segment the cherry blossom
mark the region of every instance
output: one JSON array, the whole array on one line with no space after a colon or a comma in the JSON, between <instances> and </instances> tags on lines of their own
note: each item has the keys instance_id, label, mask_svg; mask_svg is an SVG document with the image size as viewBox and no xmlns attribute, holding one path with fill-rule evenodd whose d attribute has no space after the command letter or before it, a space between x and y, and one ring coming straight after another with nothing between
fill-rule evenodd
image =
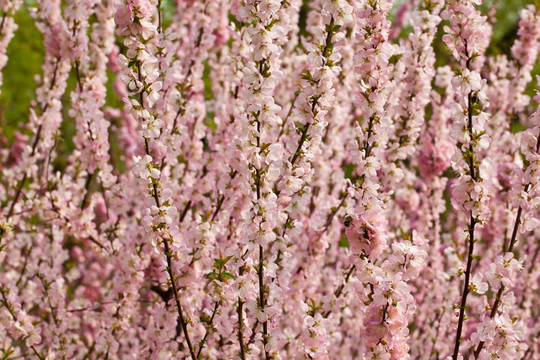
<instances>
[{"instance_id":1,"label":"cherry blossom","mask_svg":"<svg viewBox=\"0 0 540 360\"><path fill-rule=\"evenodd\" d=\"M17 35L18 11L27 11L43 39L44 51L34 96L16 130L0 132L0 359L344 359L379 360L538 359L540 329L540 227L540 95L531 96L540 40L540 11L537 4L523 7L510 47L494 50L499 16L481 0L388 1L384 0L226 0L202 1L129 0L113 1L6 0L0 3L0 73L11 59L10 41Z\"/></svg>"}]
</instances>

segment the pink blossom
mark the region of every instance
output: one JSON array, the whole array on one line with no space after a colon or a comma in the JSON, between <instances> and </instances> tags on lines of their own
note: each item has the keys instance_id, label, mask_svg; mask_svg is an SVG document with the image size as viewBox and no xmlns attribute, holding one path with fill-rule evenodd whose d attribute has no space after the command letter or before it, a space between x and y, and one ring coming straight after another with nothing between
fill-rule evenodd
<instances>
[{"instance_id":1,"label":"pink blossom","mask_svg":"<svg viewBox=\"0 0 540 360\"><path fill-rule=\"evenodd\" d=\"M29 118L8 122L0 131L0 337L4 357L57 359L354 359L534 359L537 353L539 293L540 115L530 93L540 42L540 13L532 4L522 9L509 46L493 51L493 36L509 14L496 12L498 3L487 10L481 0L409 1L367 0L231 0L166 2L151 0L40 0L28 9L31 24L45 45L33 99L24 110ZM0 1L3 16L0 31L0 70L8 66L23 0Z\"/></svg>"},{"instance_id":2,"label":"pink blossom","mask_svg":"<svg viewBox=\"0 0 540 360\"><path fill-rule=\"evenodd\" d=\"M487 290L488 288L488 284L484 282L482 282L482 275L478 274L475 274L473 278L471 280L469 287L470 291L480 294L484 294Z\"/></svg>"}]
</instances>

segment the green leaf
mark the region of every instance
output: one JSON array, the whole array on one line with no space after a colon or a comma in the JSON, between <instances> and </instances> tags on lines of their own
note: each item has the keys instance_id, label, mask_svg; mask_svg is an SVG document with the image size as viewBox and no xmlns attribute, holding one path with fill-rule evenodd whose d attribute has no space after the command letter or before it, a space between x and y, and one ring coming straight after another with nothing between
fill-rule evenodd
<instances>
[{"instance_id":1,"label":"green leaf","mask_svg":"<svg viewBox=\"0 0 540 360\"><path fill-rule=\"evenodd\" d=\"M260 151L261 153L268 148L271 144L272 143L263 143L261 146Z\"/></svg>"},{"instance_id":2,"label":"green leaf","mask_svg":"<svg viewBox=\"0 0 540 360\"><path fill-rule=\"evenodd\" d=\"M342 248L349 248L349 242L347 237L341 237L338 243L338 246Z\"/></svg>"},{"instance_id":3,"label":"green leaf","mask_svg":"<svg viewBox=\"0 0 540 360\"><path fill-rule=\"evenodd\" d=\"M222 275L233 280L235 280L235 276L231 273L227 272L223 272Z\"/></svg>"},{"instance_id":4,"label":"green leaf","mask_svg":"<svg viewBox=\"0 0 540 360\"><path fill-rule=\"evenodd\" d=\"M207 115L203 121L204 125L213 130L215 130L217 129L217 125L215 122L215 113L211 112L208 112Z\"/></svg>"}]
</instances>

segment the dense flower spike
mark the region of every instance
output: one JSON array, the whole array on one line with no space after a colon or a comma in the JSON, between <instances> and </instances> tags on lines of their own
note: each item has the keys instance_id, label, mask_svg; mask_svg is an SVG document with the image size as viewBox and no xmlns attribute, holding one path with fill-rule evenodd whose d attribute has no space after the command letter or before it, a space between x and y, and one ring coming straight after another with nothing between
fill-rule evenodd
<instances>
[{"instance_id":1,"label":"dense flower spike","mask_svg":"<svg viewBox=\"0 0 540 360\"><path fill-rule=\"evenodd\" d=\"M6 54L8 46L16 31L18 27L13 17L22 3L22 0L11 0L13 1L6 0L0 4L2 12L2 19L0 25L0 70L4 68L8 61L8 58ZM0 72L0 86L2 83L2 75Z\"/></svg>"},{"instance_id":2,"label":"dense flower spike","mask_svg":"<svg viewBox=\"0 0 540 360\"><path fill-rule=\"evenodd\" d=\"M439 359L540 359L540 265L540 111L530 92L540 43L540 9L532 4L522 8L513 44L502 54L489 48L492 30L499 25L480 0L311 0L201 0L197 1L117 0L5 0L0 2L0 73L11 59L9 43L17 33L18 12L27 11L43 38L44 55L34 100L28 106L29 118L13 133L0 131L0 359L359 359L364 360Z\"/></svg>"}]
</instances>

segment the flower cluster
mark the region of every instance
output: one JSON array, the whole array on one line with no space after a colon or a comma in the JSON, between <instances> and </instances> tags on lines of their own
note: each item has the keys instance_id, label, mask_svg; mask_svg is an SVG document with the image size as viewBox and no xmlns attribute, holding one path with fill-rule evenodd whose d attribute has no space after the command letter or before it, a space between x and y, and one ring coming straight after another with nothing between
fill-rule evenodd
<instances>
[{"instance_id":1,"label":"flower cluster","mask_svg":"<svg viewBox=\"0 0 540 360\"><path fill-rule=\"evenodd\" d=\"M530 91L540 46L540 11L537 4L522 8L514 42L504 54L489 48L497 22L480 0L426 0L393 2L388 0L216 0L210 1L98 0L0 1L0 72L11 59L9 43L16 35L18 11L28 11L44 41L44 57L28 119L13 134L0 132L0 359L359 359L363 360L440 359L539 359L540 313L540 111Z\"/></svg>"}]
</instances>

